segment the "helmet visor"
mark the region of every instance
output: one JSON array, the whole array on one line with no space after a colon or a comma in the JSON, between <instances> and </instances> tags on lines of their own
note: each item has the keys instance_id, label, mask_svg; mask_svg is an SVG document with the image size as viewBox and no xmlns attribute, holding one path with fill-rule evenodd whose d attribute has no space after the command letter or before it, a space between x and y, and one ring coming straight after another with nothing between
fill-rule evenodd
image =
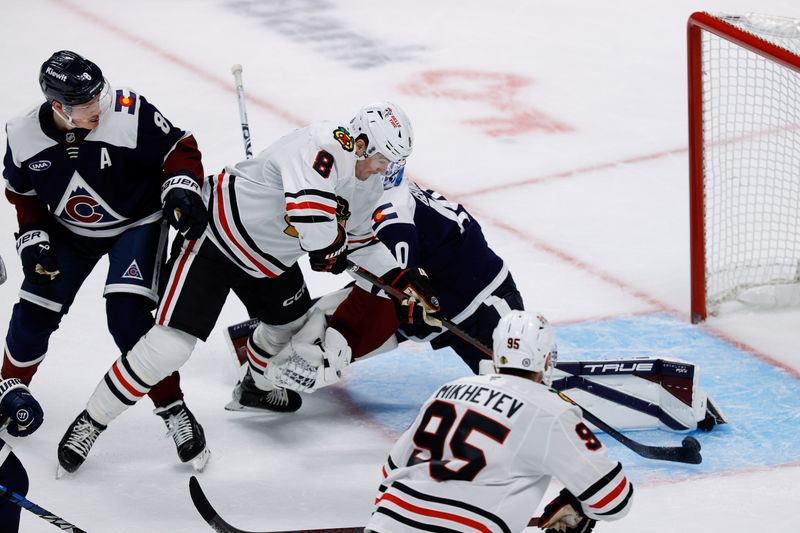
<instances>
[{"instance_id":1,"label":"helmet visor","mask_svg":"<svg viewBox=\"0 0 800 533\"><path fill-rule=\"evenodd\" d=\"M103 113L110 108L111 101L110 88L107 80L104 80L102 87L97 95L87 102L76 105L63 106L64 113L73 120L87 120Z\"/></svg>"}]
</instances>

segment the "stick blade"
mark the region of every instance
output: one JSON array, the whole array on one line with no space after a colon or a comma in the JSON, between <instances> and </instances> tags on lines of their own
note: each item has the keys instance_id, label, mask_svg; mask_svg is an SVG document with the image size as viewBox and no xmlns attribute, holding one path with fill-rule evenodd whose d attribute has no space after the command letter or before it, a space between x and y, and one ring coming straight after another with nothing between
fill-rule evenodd
<instances>
[{"instance_id":1,"label":"stick blade","mask_svg":"<svg viewBox=\"0 0 800 533\"><path fill-rule=\"evenodd\" d=\"M204 494L200 486L199 482L195 476L191 476L189 482L190 496L196 508L206 522L207 520L210 524L217 514Z\"/></svg>"}]
</instances>

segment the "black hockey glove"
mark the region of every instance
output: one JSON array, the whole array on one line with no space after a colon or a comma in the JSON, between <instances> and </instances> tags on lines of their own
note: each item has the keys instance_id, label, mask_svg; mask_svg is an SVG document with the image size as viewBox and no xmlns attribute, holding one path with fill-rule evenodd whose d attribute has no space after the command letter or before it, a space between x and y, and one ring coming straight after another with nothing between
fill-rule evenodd
<instances>
[{"instance_id":1,"label":"black hockey glove","mask_svg":"<svg viewBox=\"0 0 800 533\"><path fill-rule=\"evenodd\" d=\"M383 279L387 281L389 285L404 295L402 301L393 296L396 314L401 325L422 328L418 336L424 336L431 332L441 331L442 321L436 316L441 310L438 299L434 294L434 290L427 275L422 268L411 268L405 269L395 268L384 275Z\"/></svg>"},{"instance_id":2,"label":"black hockey glove","mask_svg":"<svg viewBox=\"0 0 800 533\"><path fill-rule=\"evenodd\" d=\"M196 180L188 176L178 175L169 179L163 184L161 195L163 206L163 215L170 225L176 229L188 240L194 240L201 237L208 223L208 215L206 207L203 202L199 186Z\"/></svg>"},{"instance_id":3,"label":"black hockey glove","mask_svg":"<svg viewBox=\"0 0 800 533\"><path fill-rule=\"evenodd\" d=\"M335 274L342 273L347 267L347 233L343 226L337 223L338 232L336 238L333 243L325 248L308 252L310 264L312 270L322 272L329 272Z\"/></svg>"},{"instance_id":4,"label":"black hockey glove","mask_svg":"<svg viewBox=\"0 0 800 533\"><path fill-rule=\"evenodd\" d=\"M36 431L41 425L44 418L43 411L39 403L30 393L29 389L17 378L0 380L0 419L4 425L7 418L8 422L7 430L10 435L17 437L25 437Z\"/></svg>"},{"instance_id":5,"label":"black hockey glove","mask_svg":"<svg viewBox=\"0 0 800 533\"><path fill-rule=\"evenodd\" d=\"M56 257L51 248L48 234L44 230L34 229L25 231L21 229L17 236L16 247L22 263L24 276L27 281L36 285L45 285L58 280L60 273Z\"/></svg>"},{"instance_id":6,"label":"black hockey glove","mask_svg":"<svg viewBox=\"0 0 800 533\"><path fill-rule=\"evenodd\" d=\"M573 533L588 533L592 531L597 521L590 518L583 513L581 505L577 498L573 495L565 488L545 507L539 522L539 527L545 530L545 533L556 533L560 532Z\"/></svg>"}]
</instances>

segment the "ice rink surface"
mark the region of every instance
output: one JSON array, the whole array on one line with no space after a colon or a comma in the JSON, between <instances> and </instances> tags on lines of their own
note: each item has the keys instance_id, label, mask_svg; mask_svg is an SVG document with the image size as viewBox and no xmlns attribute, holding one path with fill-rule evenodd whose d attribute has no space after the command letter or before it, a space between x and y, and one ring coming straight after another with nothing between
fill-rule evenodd
<instances>
[{"instance_id":1,"label":"ice rink surface","mask_svg":"<svg viewBox=\"0 0 800 533\"><path fill-rule=\"evenodd\" d=\"M706 461L699 467L644 461L604 436L611 453L625 463L636 486L635 506L624 521L597 525L596 532L797 532L800 474L800 309L765 310L735 309L700 326L689 325L689 264L686 81L686 19L695 10L732 13L759 12L800 18L800 7L792 0L673 2L439 1L372 2L218 0L62 1L5 1L0 8L0 116L5 121L42 101L36 80L40 63L57 49L73 49L98 63L112 84L132 87L157 106L168 119L196 134L208 174L242 158L243 150L230 65L242 63L255 151L295 128L322 119L346 121L365 103L388 98L400 104L412 118L416 137L407 175L464 205L480 221L491 245L507 262L530 309L540 310L556 324L562 360L657 354L690 360L701 367L701 383L731 418L729 426L699 437ZM237 376L219 330L193 356L181 373L187 402L204 427L213 456L200 481L221 515L240 528L262 531L361 525L366 522L387 450L429 392L440 383L468 372L452 352L405 345L397 352L354 365L343 383L307 398L303 408L293 415L230 414L223 409ZM30 439L9 439L31 475L30 499L90 532L210 532L190 502L187 485L190 467L181 465L147 399L124 414L101 436L84 466L74 476L56 481L56 444L118 353L106 328L102 296L104 262L87 282L50 344L50 352L31 385L47 416L43 427ZM12 235L17 223L11 205L0 208L0 252L9 269L9 281L0 288L0 323L7 324L21 278ZM348 281L328 275L308 275L312 295L320 295ZM242 306L231 298L217 328L246 318ZM681 436L660 431L634 435L647 443L678 444ZM21 531L46 533L56 528L25 512Z\"/></svg>"}]
</instances>

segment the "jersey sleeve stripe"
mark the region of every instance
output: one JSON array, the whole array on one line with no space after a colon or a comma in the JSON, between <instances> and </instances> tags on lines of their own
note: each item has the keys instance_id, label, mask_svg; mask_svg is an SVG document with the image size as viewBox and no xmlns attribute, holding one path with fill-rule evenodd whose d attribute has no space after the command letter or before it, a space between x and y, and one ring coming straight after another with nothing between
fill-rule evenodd
<instances>
[{"instance_id":1,"label":"jersey sleeve stripe","mask_svg":"<svg viewBox=\"0 0 800 533\"><path fill-rule=\"evenodd\" d=\"M609 517L614 517L621 514L623 515L627 513L623 513L628 507L630 501L633 495L634 489L633 485L629 483L628 488L627 494L619 504L609 511L602 513L598 513L598 516Z\"/></svg>"},{"instance_id":2,"label":"jersey sleeve stripe","mask_svg":"<svg viewBox=\"0 0 800 533\"><path fill-rule=\"evenodd\" d=\"M335 194L327 191L316 189L303 189L293 193L289 192L284 193L285 198L289 198L298 199L304 196L315 196L326 199L331 200L335 204L337 203L337 199Z\"/></svg>"},{"instance_id":3,"label":"jersey sleeve stripe","mask_svg":"<svg viewBox=\"0 0 800 533\"><path fill-rule=\"evenodd\" d=\"M290 222L295 223L327 223L333 221L333 218L331 217L316 215L295 215L289 217Z\"/></svg>"},{"instance_id":4,"label":"jersey sleeve stripe","mask_svg":"<svg viewBox=\"0 0 800 533\"><path fill-rule=\"evenodd\" d=\"M286 202L286 211L307 210L317 210L332 214L336 214L336 208L329 205L323 204L318 202L305 201L301 202Z\"/></svg>"},{"instance_id":5,"label":"jersey sleeve stripe","mask_svg":"<svg viewBox=\"0 0 800 533\"><path fill-rule=\"evenodd\" d=\"M618 462L616 466L607 474L593 484L587 489L576 497L581 501L587 501L599 492L621 473L622 469L622 465Z\"/></svg>"},{"instance_id":6,"label":"jersey sleeve stripe","mask_svg":"<svg viewBox=\"0 0 800 533\"><path fill-rule=\"evenodd\" d=\"M625 489L628 484L627 478L623 476L623 478L616 487L603 498L594 504L589 506L594 509L599 509L604 507L618 496Z\"/></svg>"}]
</instances>

